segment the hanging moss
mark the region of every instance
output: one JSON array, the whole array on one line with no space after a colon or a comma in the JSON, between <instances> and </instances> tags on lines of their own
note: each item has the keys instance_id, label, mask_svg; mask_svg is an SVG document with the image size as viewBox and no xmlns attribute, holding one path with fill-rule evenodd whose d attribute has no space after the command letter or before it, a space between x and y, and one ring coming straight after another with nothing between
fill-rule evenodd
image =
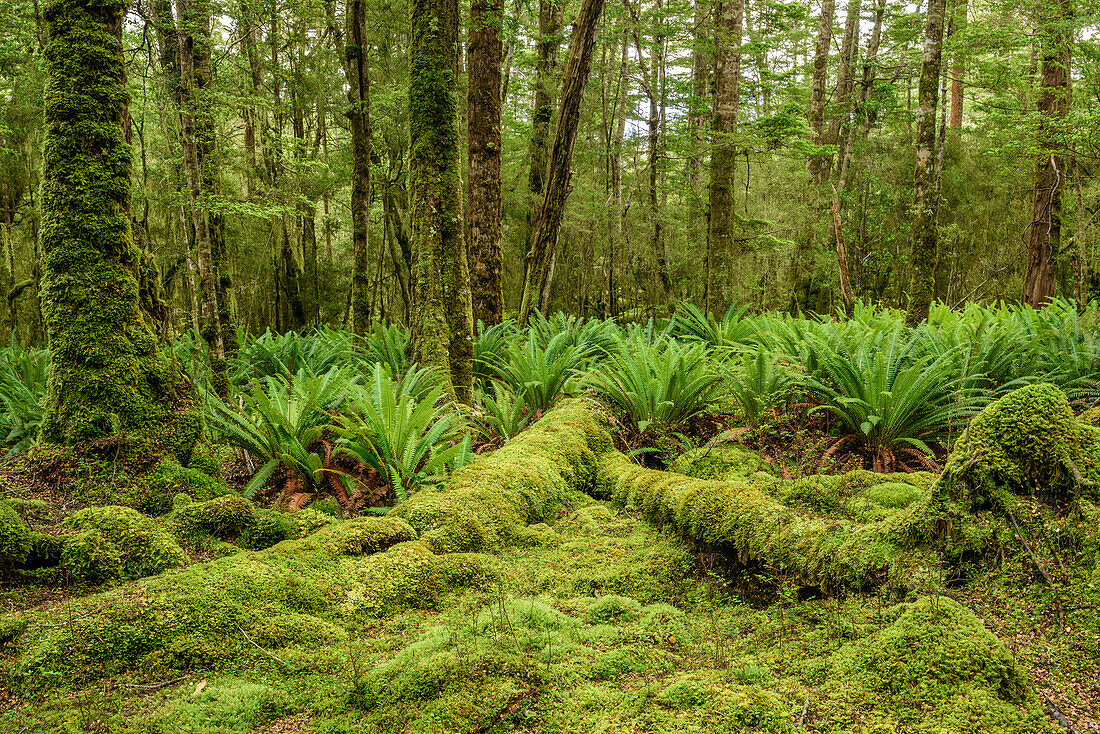
<instances>
[{"instance_id":1,"label":"hanging moss","mask_svg":"<svg viewBox=\"0 0 1100 734\"><path fill-rule=\"evenodd\" d=\"M44 257L41 296L51 355L45 412L40 433L49 442L72 444L122 432L147 437L186 464L203 424L192 384L159 353L154 330L141 304L139 278L142 262L139 249L134 244L129 222L131 150L123 131L128 102L121 38L122 17L129 4L119 0L52 0L43 7L48 33L45 55L48 76L45 94L46 131L44 153L42 246Z\"/></svg>"}]
</instances>

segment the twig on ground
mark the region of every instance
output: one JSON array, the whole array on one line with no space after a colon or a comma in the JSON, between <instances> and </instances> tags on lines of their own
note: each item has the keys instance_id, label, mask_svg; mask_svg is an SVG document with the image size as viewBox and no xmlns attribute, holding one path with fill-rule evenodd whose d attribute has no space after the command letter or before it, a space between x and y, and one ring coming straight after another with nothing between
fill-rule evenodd
<instances>
[{"instance_id":1,"label":"twig on ground","mask_svg":"<svg viewBox=\"0 0 1100 734\"><path fill-rule=\"evenodd\" d=\"M59 623L36 623L37 627L54 628L68 626L74 622L93 615L102 611L105 608L101 607L89 611L83 614L71 618L65 622Z\"/></svg>"},{"instance_id":2,"label":"twig on ground","mask_svg":"<svg viewBox=\"0 0 1100 734\"><path fill-rule=\"evenodd\" d=\"M1057 705L1050 699L1044 696L1043 699L1044 707L1048 717L1060 725L1071 734L1080 734L1078 730L1071 724Z\"/></svg>"},{"instance_id":3,"label":"twig on ground","mask_svg":"<svg viewBox=\"0 0 1100 734\"><path fill-rule=\"evenodd\" d=\"M119 684L120 688L152 691L160 689L180 682L184 680L186 676L181 677L155 684Z\"/></svg>"},{"instance_id":4,"label":"twig on ground","mask_svg":"<svg viewBox=\"0 0 1100 734\"><path fill-rule=\"evenodd\" d=\"M296 671L297 669L289 663L261 646L252 639L239 625L235 624L237 628L247 640L250 643L266 655L267 655L284 665L292 671Z\"/></svg>"}]
</instances>

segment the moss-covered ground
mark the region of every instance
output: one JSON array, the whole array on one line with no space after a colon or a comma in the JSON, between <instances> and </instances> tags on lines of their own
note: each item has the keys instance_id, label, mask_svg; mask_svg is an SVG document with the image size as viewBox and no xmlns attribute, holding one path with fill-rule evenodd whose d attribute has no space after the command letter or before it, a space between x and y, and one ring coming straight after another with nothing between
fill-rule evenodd
<instances>
[{"instance_id":1,"label":"moss-covered ground","mask_svg":"<svg viewBox=\"0 0 1100 734\"><path fill-rule=\"evenodd\" d=\"M743 449L687 455L667 474L621 465L595 412L573 402L557 409L502 450L461 469L448 485L420 494L388 517L337 520L306 509L289 521L234 497L174 498L171 511L151 519L128 509L79 511L68 520L59 557L40 561L73 579L80 568L109 569L41 594L23 571L8 569L0 601L0 732L654 732L1049 732L1097 729L1100 631L1097 513L1088 489L1094 435L1066 417L1082 439L1072 460L1086 483L1075 485L1059 473L1059 495L1074 497L1071 505L1012 489L1010 501L981 501L978 491L1010 485L966 460L947 482L930 475L879 475L858 471L838 477L783 480ZM34 507L0 502L0 542L34 566Z\"/></svg>"}]
</instances>

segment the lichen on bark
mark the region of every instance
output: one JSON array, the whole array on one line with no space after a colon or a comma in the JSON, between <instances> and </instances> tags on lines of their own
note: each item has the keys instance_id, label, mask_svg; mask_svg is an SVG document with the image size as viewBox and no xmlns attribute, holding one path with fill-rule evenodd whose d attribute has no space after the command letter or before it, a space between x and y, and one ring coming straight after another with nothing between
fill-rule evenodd
<instances>
[{"instance_id":1,"label":"lichen on bark","mask_svg":"<svg viewBox=\"0 0 1100 734\"><path fill-rule=\"evenodd\" d=\"M48 76L45 92L46 131L44 157L42 246L44 254L42 298L51 355L46 407L41 434L47 442L71 444L121 432L152 437L186 462L202 427L193 385L159 353L155 331L141 305L139 294L140 250L134 245L129 217L131 150L123 132L128 103L120 27L128 3L117 0L52 0L44 7L48 36L45 52Z\"/></svg>"}]
</instances>

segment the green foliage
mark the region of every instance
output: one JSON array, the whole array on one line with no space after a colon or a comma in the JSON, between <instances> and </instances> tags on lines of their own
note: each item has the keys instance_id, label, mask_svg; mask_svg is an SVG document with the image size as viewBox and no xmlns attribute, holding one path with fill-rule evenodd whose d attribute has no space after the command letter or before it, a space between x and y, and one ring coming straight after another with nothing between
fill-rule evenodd
<instances>
[{"instance_id":1,"label":"green foliage","mask_svg":"<svg viewBox=\"0 0 1100 734\"><path fill-rule=\"evenodd\" d=\"M509 343L502 353L498 353L492 362L495 375L505 382L516 396L521 397L529 408L537 413L547 411L559 397L572 393L576 387L576 376L590 355L588 342L578 339L578 334L568 331L559 331L544 342L533 332L525 338Z\"/></svg>"},{"instance_id":2,"label":"green foliage","mask_svg":"<svg viewBox=\"0 0 1100 734\"><path fill-rule=\"evenodd\" d=\"M525 398L521 394L517 396L506 384L498 381L491 381L492 396L484 393L476 393L477 403L472 417L475 429L486 442L503 442L515 436L527 427L533 418L533 411L528 408Z\"/></svg>"},{"instance_id":3,"label":"green foliage","mask_svg":"<svg viewBox=\"0 0 1100 734\"><path fill-rule=\"evenodd\" d=\"M604 362L599 372L592 373L585 382L625 412L629 421L641 432L649 430L662 433L679 429L693 416L709 404L718 392L721 373L707 361L705 348L700 345L681 345L673 340L657 347L637 343L625 342L618 351Z\"/></svg>"},{"instance_id":4,"label":"green foliage","mask_svg":"<svg viewBox=\"0 0 1100 734\"><path fill-rule=\"evenodd\" d=\"M8 457L26 452L37 438L43 414L43 402L46 391L46 376L48 364L48 354L46 350L27 349L16 342L0 351L0 403L3 407L0 417L0 431L3 435L0 444L9 447Z\"/></svg>"},{"instance_id":5,"label":"green foliage","mask_svg":"<svg viewBox=\"0 0 1100 734\"><path fill-rule=\"evenodd\" d=\"M796 383L796 378L786 365L765 349L758 349L755 356L745 355L727 374L728 380L726 387L739 406L744 422L751 426L758 426L771 409L781 408L790 396Z\"/></svg>"},{"instance_id":6,"label":"green foliage","mask_svg":"<svg viewBox=\"0 0 1100 734\"><path fill-rule=\"evenodd\" d=\"M684 304L679 307L673 317L672 322L674 333L680 336L705 342L712 347L723 348L735 348L750 344L756 335L757 326L754 320L748 316L749 306L734 303L729 306L719 321L692 304Z\"/></svg>"},{"instance_id":7,"label":"green foliage","mask_svg":"<svg viewBox=\"0 0 1100 734\"><path fill-rule=\"evenodd\" d=\"M330 411L339 410L349 398L354 381L343 368L334 367L319 375L301 370L291 378L284 375L269 376L254 383L250 393L242 394L240 411L211 395L207 395L211 421L226 442L246 452L262 464L242 491L247 496L252 497L280 465L294 472L307 487L313 485L315 473L326 465L324 449L317 446L331 422Z\"/></svg>"},{"instance_id":8,"label":"green foliage","mask_svg":"<svg viewBox=\"0 0 1100 734\"><path fill-rule=\"evenodd\" d=\"M400 500L405 500L426 478L444 473L448 464L463 447L455 434L460 424L458 416L444 399L442 388L437 386L418 399L393 381L380 364L375 364L368 384L357 389L349 414L340 416L337 431L341 438L337 453L349 456L371 467L391 483Z\"/></svg>"}]
</instances>

